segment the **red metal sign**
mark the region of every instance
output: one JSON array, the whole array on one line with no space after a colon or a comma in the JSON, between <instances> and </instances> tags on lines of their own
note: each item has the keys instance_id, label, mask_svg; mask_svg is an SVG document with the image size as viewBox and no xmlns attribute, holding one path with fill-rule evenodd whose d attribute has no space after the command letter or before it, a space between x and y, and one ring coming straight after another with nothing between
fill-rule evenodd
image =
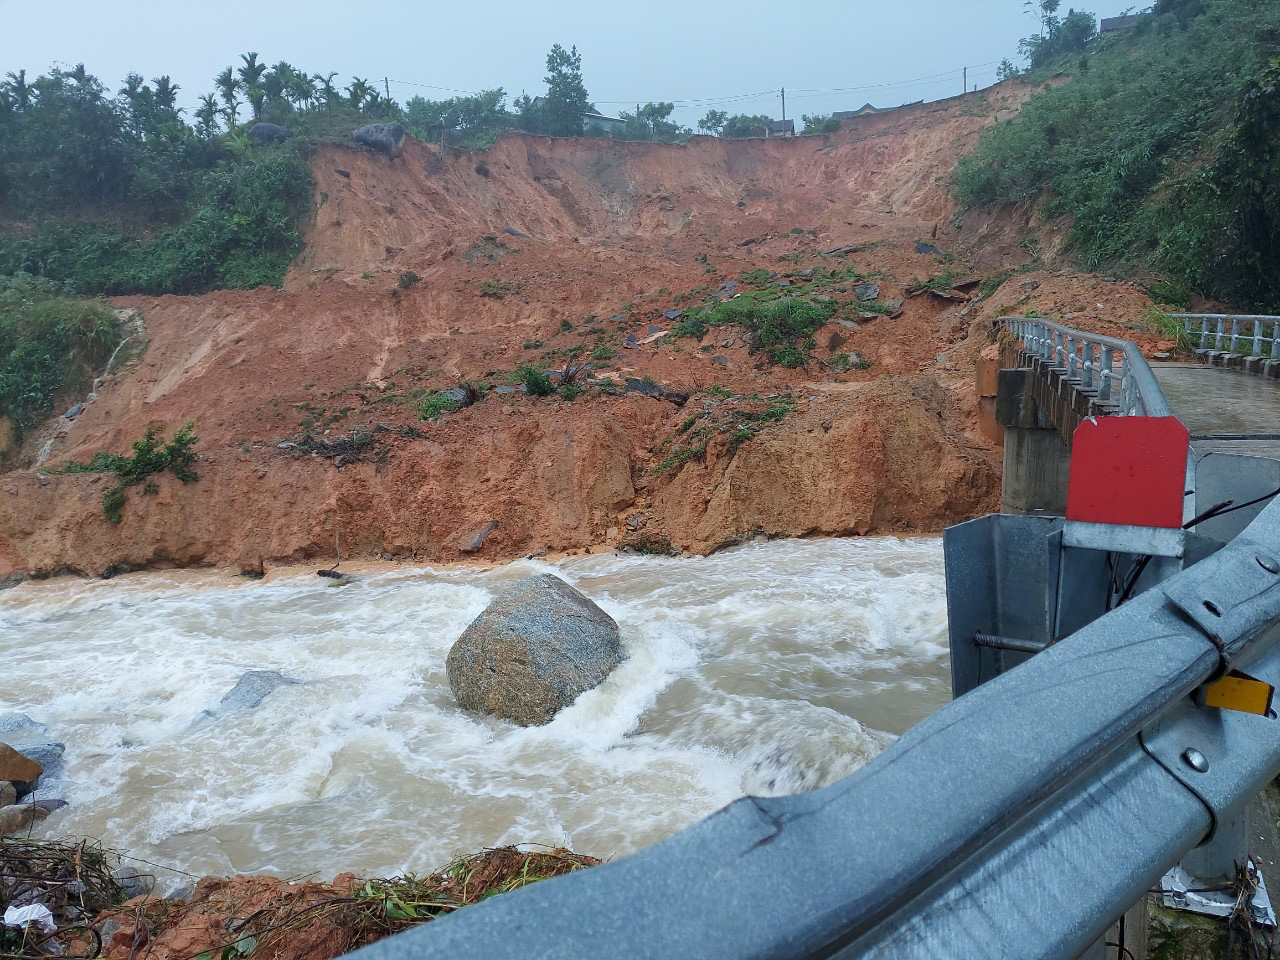
<instances>
[{"instance_id":1,"label":"red metal sign","mask_svg":"<svg viewBox=\"0 0 1280 960\"><path fill-rule=\"evenodd\" d=\"M1068 520L1154 527L1178 528L1182 526L1189 437L1188 429L1175 417L1146 417L1130 416L1091 418L1082 422L1073 435L1066 516Z\"/></svg>"}]
</instances>

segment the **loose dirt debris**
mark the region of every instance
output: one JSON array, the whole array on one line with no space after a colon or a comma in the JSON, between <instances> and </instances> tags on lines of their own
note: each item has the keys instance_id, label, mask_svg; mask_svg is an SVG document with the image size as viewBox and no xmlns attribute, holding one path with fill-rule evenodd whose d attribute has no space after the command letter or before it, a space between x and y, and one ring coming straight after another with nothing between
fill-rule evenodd
<instances>
[{"instance_id":1,"label":"loose dirt debris","mask_svg":"<svg viewBox=\"0 0 1280 960\"><path fill-rule=\"evenodd\" d=\"M535 850L501 847L458 858L430 876L364 880L344 873L330 883L292 882L268 876L205 877L185 896L158 898L146 893L130 897L130 885L115 878L121 857L87 841L1 840L0 845L0 914L10 906L41 903L51 910L58 932L47 936L34 928L0 930L0 959L29 960L51 956L133 960L326 960L480 901L533 883L599 864L600 860L563 849Z\"/></svg>"}]
</instances>

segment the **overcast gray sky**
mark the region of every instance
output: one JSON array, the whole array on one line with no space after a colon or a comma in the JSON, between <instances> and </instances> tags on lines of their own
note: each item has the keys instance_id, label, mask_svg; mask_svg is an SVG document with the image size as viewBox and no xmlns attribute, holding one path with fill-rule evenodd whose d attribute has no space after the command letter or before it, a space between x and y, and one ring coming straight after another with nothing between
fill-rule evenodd
<instances>
[{"instance_id":1,"label":"overcast gray sky","mask_svg":"<svg viewBox=\"0 0 1280 960\"><path fill-rule=\"evenodd\" d=\"M676 120L691 126L710 109L781 116L779 89L786 87L787 117L857 108L868 101L882 107L961 93L961 67L969 66L969 86L993 83L997 63L1006 56L1016 60L1017 39L1036 30L1021 0L657 0L645 3L587 3L568 0L473 0L469 2L413 2L409 0L215 0L0 0L0 73L26 68L29 79L55 65L82 63L112 91L131 70L149 79L167 73L180 87L180 102L190 110L199 95L213 90L212 76L250 49L269 65L283 59L312 74L337 71L344 84L353 76L390 81L390 94L401 103L417 93L435 99L501 85L511 96L542 93L546 54L553 43L579 47L587 91L602 112L611 115L649 100L677 102ZM1085 0L1082 6L1103 18L1133 8L1132 0Z\"/></svg>"}]
</instances>

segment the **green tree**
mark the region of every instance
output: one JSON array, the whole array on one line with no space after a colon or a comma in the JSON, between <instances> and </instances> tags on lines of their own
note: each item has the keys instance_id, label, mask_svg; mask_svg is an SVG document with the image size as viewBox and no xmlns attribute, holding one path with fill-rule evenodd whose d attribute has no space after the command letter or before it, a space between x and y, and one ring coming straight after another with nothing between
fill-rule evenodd
<instances>
[{"instance_id":1,"label":"green tree","mask_svg":"<svg viewBox=\"0 0 1280 960\"><path fill-rule=\"evenodd\" d=\"M417 95L406 102L404 124L421 139L438 139L443 131L447 131L451 139L466 143L486 145L483 141L491 141L499 131L513 127L515 119L505 108L506 92L501 88L494 88L475 95L458 97L442 100L430 100Z\"/></svg>"},{"instance_id":2,"label":"green tree","mask_svg":"<svg viewBox=\"0 0 1280 960\"><path fill-rule=\"evenodd\" d=\"M161 110L170 111L175 117L182 110L176 107L177 93L180 87L172 83L169 75L163 75L152 79L155 85L155 103Z\"/></svg>"},{"instance_id":3,"label":"green tree","mask_svg":"<svg viewBox=\"0 0 1280 960\"><path fill-rule=\"evenodd\" d=\"M315 81L303 72L295 71L288 85L288 96L295 105L300 105L306 110L310 110L312 102L316 97L316 90Z\"/></svg>"},{"instance_id":4,"label":"green tree","mask_svg":"<svg viewBox=\"0 0 1280 960\"><path fill-rule=\"evenodd\" d=\"M143 94L146 89L141 74L131 72L126 76L124 86L117 92L125 101L127 110L130 116L131 128L135 136L141 135L145 112L143 102Z\"/></svg>"},{"instance_id":5,"label":"green tree","mask_svg":"<svg viewBox=\"0 0 1280 960\"><path fill-rule=\"evenodd\" d=\"M698 129L708 134L712 135L719 136L725 124L729 118L727 112L712 109L702 119L698 121Z\"/></svg>"},{"instance_id":6,"label":"green tree","mask_svg":"<svg viewBox=\"0 0 1280 960\"><path fill-rule=\"evenodd\" d=\"M1065 18L1057 18L1056 13L1060 5L1059 0L1041 0L1037 8L1041 25L1041 33L1021 39L1019 49L1032 68L1039 67L1061 56L1079 51L1096 35L1097 24L1093 14L1083 11L1069 10Z\"/></svg>"},{"instance_id":7,"label":"green tree","mask_svg":"<svg viewBox=\"0 0 1280 960\"><path fill-rule=\"evenodd\" d=\"M274 66L264 74L261 85L263 90L266 108L269 110L278 105L285 99L286 86L292 74L292 66L282 61Z\"/></svg>"},{"instance_id":8,"label":"green tree","mask_svg":"<svg viewBox=\"0 0 1280 960\"><path fill-rule=\"evenodd\" d=\"M197 122L196 133L203 138L210 139L216 132L216 124L219 111L215 95L211 93L201 96L200 105L195 112Z\"/></svg>"},{"instance_id":9,"label":"green tree","mask_svg":"<svg viewBox=\"0 0 1280 960\"><path fill-rule=\"evenodd\" d=\"M348 104L357 109L361 109L377 94L370 85L367 80L353 76L352 83L345 88L348 95Z\"/></svg>"},{"instance_id":10,"label":"green tree","mask_svg":"<svg viewBox=\"0 0 1280 960\"><path fill-rule=\"evenodd\" d=\"M522 94L512 102L515 110L516 126L520 129L530 133L546 133L546 121L542 98L532 98L527 94Z\"/></svg>"},{"instance_id":11,"label":"green tree","mask_svg":"<svg viewBox=\"0 0 1280 960\"><path fill-rule=\"evenodd\" d=\"M574 45L568 52L559 44L554 44L547 57L547 92L544 101L546 132L554 136L580 136L583 132L583 116L589 109L589 100L581 72L581 56Z\"/></svg>"},{"instance_id":12,"label":"green tree","mask_svg":"<svg viewBox=\"0 0 1280 960\"><path fill-rule=\"evenodd\" d=\"M802 115L803 128L801 133L805 135L827 134L837 132L840 128L841 124L839 120L829 115L807 115Z\"/></svg>"},{"instance_id":13,"label":"green tree","mask_svg":"<svg viewBox=\"0 0 1280 960\"><path fill-rule=\"evenodd\" d=\"M333 80L338 75L335 71L325 75L315 74L312 79L318 85L319 97L324 101L326 108L331 108L334 104L342 101L341 94L333 84Z\"/></svg>"},{"instance_id":14,"label":"green tree","mask_svg":"<svg viewBox=\"0 0 1280 960\"><path fill-rule=\"evenodd\" d=\"M218 74L214 81L224 105L224 114L228 130L234 129L237 120L238 102L236 95L240 88L240 82L236 77L232 67L228 66L222 72Z\"/></svg>"},{"instance_id":15,"label":"green tree","mask_svg":"<svg viewBox=\"0 0 1280 960\"><path fill-rule=\"evenodd\" d=\"M54 70L31 83L30 107L16 114L17 128L0 143L0 163L4 168L0 181L8 184L7 199L23 212L32 213L79 205L116 203L127 199L133 166L132 157L138 137L132 132L128 111L104 95L102 83L80 71Z\"/></svg>"},{"instance_id":16,"label":"green tree","mask_svg":"<svg viewBox=\"0 0 1280 960\"><path fill-rule=\"evenodd\" d=\"M6 74L8 80L4 87L13 96L17 110L25 110L31 105L31 92L26 80L24 68L16 73L10 72Z\"/></svg>"},{"instance_id":17,"label":"green tree","mask_svg":"<svg viewBox=\"0 0 1280 960\"><path fill-rule=\"evenodd\" d=\"M1193 18L1199 16L1205 12L1204 0L1157 0L1152 11L1157 16L1172 13L1179 24L1183 26Z\"/></svg>"},{"instance_id":18,"label":"green tree","mask_svg":"<svg viewBox=\"0 0 1280 960\"><path fill-rule=\"evenodd\" d=\"M237 71L244 92L251 105L255 122L260 119L265 98L265 91L261 83L263 75L268 69L266 65L258 61L256 52L249 52L241 55L243 65Z\"/></svg>"},{"instance_id":19,"label":"green tree","mask_svg":"<svg viewBox=\"0 0 1280 960\"><path fill-rule=\"evenodd\" d=\"M621 112L619 116L625 124L622 134L623 139L639 139L663 142L673 142L691 132L668 119L674 110L674 104L669 102L649 103L637 107L636 113Z\"/></svg>"},{"instance_id":20,"label":"green tree","mask_svg":"<svg viewBox=\"0 0 1280 960\"><path fill-rule=\"evenodd\" d=\"M764 137L767 133L767 126L773 119L766 115L735 115L727 118L722 127L720 135L726 138L741 138Z\"/></svg>"}]
</instances>

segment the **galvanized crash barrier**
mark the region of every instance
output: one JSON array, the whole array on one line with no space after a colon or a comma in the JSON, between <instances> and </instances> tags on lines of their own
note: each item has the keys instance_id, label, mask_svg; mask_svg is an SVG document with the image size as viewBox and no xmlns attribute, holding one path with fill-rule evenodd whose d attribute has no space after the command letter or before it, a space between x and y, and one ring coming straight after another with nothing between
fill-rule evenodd
<instances>
[{"instance_id":1,"label":"galvanized crash barrier","mask_svg":"<svg viewBox=\"0 0 1280 960\"><path fill-rule=\"evenodd\" d=\"M1280 503L1274 503L1224 548L1060 639L1045 634L1048 604L951 611L962 629L981 621L989 634L1045 643L1041 652L973 689L915 727L860 771L833 786L793 797L745 798L653 847L609 864L509 893L361 950L364 960L439 957L789 958L793 957L1078 958L1188 850L1213 838L1243 802L1280 771L1280 727L1275 719L1199 705L1195 696L1208 682L1239 666L1265 682L1280 683ZM1026 517L1021 529L999 531L990 517L954 528L947 536L977 542L995 536L1014 561L1049 568L1062 531L1060 518ZM1014 588L978 550L962 551L949 575L967 584L965 598L1002 597Z\"/></svg>"},{"instance_id":2,"label":"galvanized crash barrier","mask_svg":"<svg viewBox=\"0 0 1280 960\"><path fill-rule=\"evenodd\" d=\"M1192 872L1233 868L1246 847L1242 808L1280 769L1280 720L1216 705L1223 678L1247 674L1255 690L1280 684L1280 506L1274 501L1226 545L1180 527L1177 502L1172 528L1094 523L1049 516L989 516L950 528L944 538L955 701L915 727L859 772L827 788L796 796L742 799L660 844L617 861L507 894L363 949L364 960L473 956L665 958L1071 958L1099 956L1106 930L1179 861ZM1170 408L1135 345L1082 333L1035 318L1013 318L1008 325L1054 385L1085 398L1070 410L1167 418ZM1255 918L1270 918L1264 900Z\"/></svg>"},{"instance_id":3,"label":"galvanized crash barrier","mask_svg":"<svg viewBox=\"0 0 1280 960\"><path fill-rule=\"evenodd\" d=\"M1280 378L1280 317L1264 315L1240 315L1179 313L1169 315L1181 322L1184 330L1199 355L1208 362L1217 365L1238 367L1248 372L1263 375L1273 379Z\"/></svg>"},{"instance_id":4,"label":"galvanized crash barrier","mask_svg":"<svg viewBox=\"0 0 1280 960\"><path fill-rule=\"evenodd\" d=\"M1007 328L1022 341L1026 354L1059 372L1077 390L1096 399L1101 409L1097 412L1120 415L1168 416L1170 411L1153 373L1138 347L1132 342L1079 331L1038 317L1011 317L1004 320Z\"/></svg>"}]
</instances>

